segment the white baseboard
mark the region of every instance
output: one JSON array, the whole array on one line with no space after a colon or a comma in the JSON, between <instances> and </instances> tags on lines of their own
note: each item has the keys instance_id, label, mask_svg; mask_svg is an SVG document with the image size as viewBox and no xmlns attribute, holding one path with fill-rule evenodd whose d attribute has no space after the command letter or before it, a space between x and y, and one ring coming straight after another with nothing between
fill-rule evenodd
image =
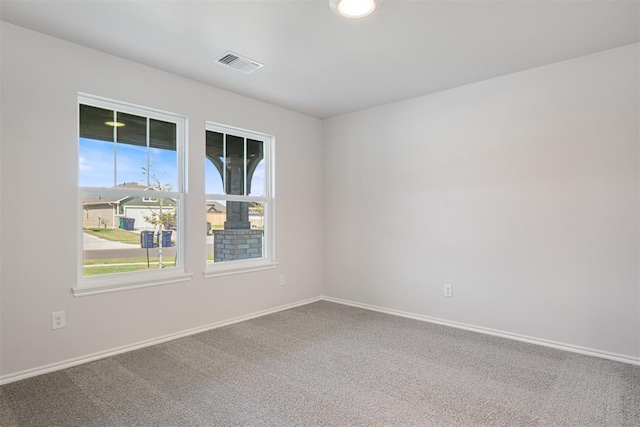
<instances>
[{"instance_id":1,"label":"white baseboard","mask_svg":"<svg viewBox=\"0 0 640 427\"><path fill-rule=\"evenodd\" d=\"M127 352L167 342L199 333L263 316L322 300L379 312L412 319L505 338L553 348L570 352L607 359L640 366L640 358L631 356L623 355L552 341L456 322L360 303L327 296L319 296L238 317L191 329L124 346L58 362L18 372L0 376L0 385L6 384L28 378L56 371Z\"/></svg>"},{"instance_id":2,"label":"white baseboard","mask_svg":"<svg viewBox=\"0 0 640 427\"><path fill-rule=\"evenodd\" d=\"M124 346L58 362L14 373L7 374L0 377L0 385L6 384L28 378L56 371L127 352L163 343L221 327L241 322L274 313L285 310L319 301L323 297L312 298L281 306L218 322L204 326L195 328Z\"/></svg>"},{"instance_id":3,"label":"white baseboard","mask_svg":"<svg viewBox=\"0 0 640 427\"><path fill-rule=\"evenodd\" d=\"M440 319L422 315L400 311L336 298L323 296L322 300L379 312L426 322L447 326L470 331L514 340L580 354L597 357L640 366L640 358L631 356L612 353L604 351L547 340L512 333L488 328Z\"/></svg>"}]
</instances>

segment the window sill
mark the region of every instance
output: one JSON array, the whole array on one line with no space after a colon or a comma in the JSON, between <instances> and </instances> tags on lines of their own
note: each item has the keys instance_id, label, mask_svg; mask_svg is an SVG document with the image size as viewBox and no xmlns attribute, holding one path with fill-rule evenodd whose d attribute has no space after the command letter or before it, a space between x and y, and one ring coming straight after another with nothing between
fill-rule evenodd
<instances>
[{"instance_id":1,"label":"window sill","mask_svg":"<svg viewBox=\"0 0 640 427\"><path fill-rule=\"evenodd\" d=\"M137 289L155 286L159 286L188 281L192 279L193 274L180 272L171 274L159 275L142 280L131 280L116 282L112 280L108 282L84 285L72 288L73 297L80 297L128 290Z\"/></svg>"},{"instance_id":2,"label":"window sill","mask_svg":"<svg viewBox=\"0 0 640 427\"><path fill-rule=\"evenodd\" d=\"M279 263L274 261L260 260L261 261L248 260L246 261L232 261L216 264L209 264L208 269L203 272L204 278L209 278L246 273L267 270L278 268Z\"/></svg>"}]
</instances>

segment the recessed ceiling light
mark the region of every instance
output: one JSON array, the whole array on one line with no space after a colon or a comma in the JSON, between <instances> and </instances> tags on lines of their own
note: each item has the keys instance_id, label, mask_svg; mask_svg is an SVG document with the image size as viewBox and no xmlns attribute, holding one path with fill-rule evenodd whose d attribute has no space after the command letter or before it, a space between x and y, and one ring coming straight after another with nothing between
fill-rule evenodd
<instances>
[{"instance_id":1,"label":"recessed ceiling light","mask_svg":"<svg viewBox=\"0 0 640 427\"><path fill-rule=\"evenodd\" d=\"M109 121L105 122L106 125L114 127L124 127L125 125L124 123L118 122Z\"/></svg>"},{"instance_id":2,"label":"recessed ceiling light","mask_svg":"<svg viewBox=\"0 0 640 427\"><path fill-rule=\"evenodd\" d=\"M372 13L375 9L380 7L384 0L330 0L330 8L337 14L350 18L359 18L367 16Z\"/></svg>"}]
</instances>

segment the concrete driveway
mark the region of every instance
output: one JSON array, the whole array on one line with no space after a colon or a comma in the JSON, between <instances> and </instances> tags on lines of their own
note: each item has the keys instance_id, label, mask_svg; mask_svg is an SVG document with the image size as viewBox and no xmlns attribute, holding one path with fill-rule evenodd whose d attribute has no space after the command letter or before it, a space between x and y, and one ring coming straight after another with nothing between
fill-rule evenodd
<instances>
[{"instance_id":1,"label":"concrete driveway","mask_svg":"<svg viewBox=\"0 0 640 427\"><path fill-rule=\"evenodd\" d=\"M83 249L86 250L113 249L125 249L140 248L141 245L129 244L102 239L87 233L83 233Z\"/></svg>"}]
</instances>

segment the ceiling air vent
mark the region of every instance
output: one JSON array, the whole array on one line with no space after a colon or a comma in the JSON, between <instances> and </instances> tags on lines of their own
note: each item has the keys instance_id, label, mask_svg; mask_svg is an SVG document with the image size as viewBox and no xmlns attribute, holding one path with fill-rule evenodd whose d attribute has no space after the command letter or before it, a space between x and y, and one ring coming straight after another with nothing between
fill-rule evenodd
<instances>
[{"instance_id":1,"label":"ceiling air vent","mask_svg":"<svg viewBox=\"0 0 640 427\"><path fill-rule=\"evenodd\" d=\"M219 58L217 62L223 65L228 66L232 68L242 72L248 74L264 66L265 65L242 56L241 56L231 52L227 52Z\"/></svg>"}]
</instances>

